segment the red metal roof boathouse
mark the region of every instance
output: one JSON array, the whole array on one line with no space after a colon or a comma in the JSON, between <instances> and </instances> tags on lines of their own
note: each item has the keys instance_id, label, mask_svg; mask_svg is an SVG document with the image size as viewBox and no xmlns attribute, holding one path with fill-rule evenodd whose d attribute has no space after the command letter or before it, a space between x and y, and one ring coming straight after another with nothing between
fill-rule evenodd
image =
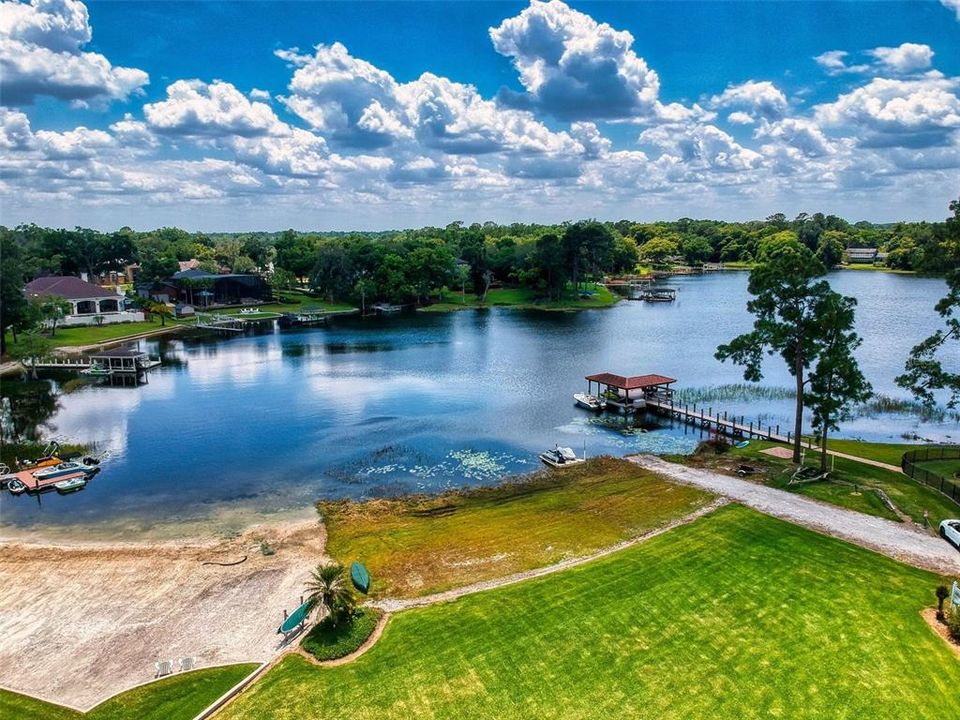
<instances>
[{"instance_id":1,"label":"red metal roof boathouse","mask_svg":"<svg viewBox=\"0 0 960 720\"><path fill-rule=\"evenodd\" d=\"M669 402L672 395L671 384L675 383L676 379L658 374L650 374L635 376L624 376L606 372L586 376L588 383L588 393L593 394L593 383L597 383L597 395L605 400L608 408L615 408L622 412L643 410L648 399Z\"/></svg>"}]
</instances>

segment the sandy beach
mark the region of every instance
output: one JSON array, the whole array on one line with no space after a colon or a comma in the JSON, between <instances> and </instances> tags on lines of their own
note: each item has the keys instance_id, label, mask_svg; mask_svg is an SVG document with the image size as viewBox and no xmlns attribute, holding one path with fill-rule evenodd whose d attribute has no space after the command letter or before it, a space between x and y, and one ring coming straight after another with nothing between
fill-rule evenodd
<instances>
[{"instance_id":1,"label":"sandy beach","mask_svg":"<svg viewBox=\"0 0 960 720\"><path fill-rule=\"evenodd\" d=\"M325 531L316 519L253 527L231 539L196 538L147 543L5 541L0 547L0 686L84 710L114 694L153 677L155 661L194 657L198 667L269 659L279 647L278 627L284 611L296 607L310 569L324 557ZM265 542L274 554L264 555L260 542Z\"/></svg>"}]
</instances>

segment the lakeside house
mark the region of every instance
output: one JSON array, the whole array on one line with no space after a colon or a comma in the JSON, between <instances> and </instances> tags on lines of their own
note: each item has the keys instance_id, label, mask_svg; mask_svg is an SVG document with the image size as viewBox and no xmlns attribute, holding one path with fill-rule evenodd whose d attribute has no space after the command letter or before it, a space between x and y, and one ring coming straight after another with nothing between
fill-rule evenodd
<instances>
[{"instance_id":1,"label":"lakeside house","mask_svg":"<svg viewBox=\"0 0 960 720\"><path fill-rule=\"evenodd\" d=\"M849 248L846 250L848 263L864 263L871 264L878 260L878 248Z\"/></svg>"},{"instance_id":2,"label":"lakeside house","mask_svg":"<svg viewBox=\"0 0 960 720\"><path fill-rule=\"evenodd\" d=\"M24 294L28 300L47 295L57 296L70 303L72 311L58 323L63 327L125 322L144 321L144 314L139 311L126 309L126 298L114 289L103 287L74 276L48 276L35 279L25 285Z\"/></svg>"},{"instance_id":3,"label":"lakeside house","mask_svg":"<svg viewBox=\"0 0 960 720\"><path fill-rule=\"evenodd\" d=\"M270 287L264 278L257 274L225 273L212 273L196 268L189 268L175 273L159 287L153 289L151 295L159 300L197 307L232 305L258 302L270 299Z\"/></svg>"}]
</instances>

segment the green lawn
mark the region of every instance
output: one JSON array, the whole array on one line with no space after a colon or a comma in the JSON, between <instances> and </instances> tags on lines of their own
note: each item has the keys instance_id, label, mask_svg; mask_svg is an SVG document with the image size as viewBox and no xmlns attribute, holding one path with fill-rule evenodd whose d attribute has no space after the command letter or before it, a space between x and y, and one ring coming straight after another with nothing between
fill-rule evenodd
<instances>
[{"instance_id":1,"label":"green lawn","mask_svg":"<svg viewBox=\"0 0 960 720\"><path fill-rule=\"evenodd\" d=\"M840 452L881 462L900 467L902 454L910 450L915 450L923 446L915 444L899 443L878 443L841 439L828 439L828 448Z\"/></svg>"},{"instance_id":2,"label":"green lawn","mask_svg":"<svg viewBox=\"0 0 960 720\"><path fill-rule=\"evenodd\" d=\"M10 720L190 720L254 670L257 664L238 664L224 667L203 669L163 679L118 695L97 706L88 713L81 713L56 705L0 689L0 718Z\"/></svg>"},{"instance_id":3,"label":"green lawn","mask_svg":"<svg viewBox=\"0 0 960 720\"><path fill-rule=\"evenodd\" d=\"M55 347L74 347L88 345L93 345L135 334L154 331L162 329L159 319L152 321L106 324L102 326L91 326L58 328L52 340ZM183 322L168 318L165 324L168 328ZM6 338L10 346L15 346L9 333Z\"/></svg>"},{"instance_id":4,"label":"green lawn","mask_svg":"<svg viewBox=\"0 0 960 720\"><path fill-rule=\"evenodd\" d=\"M946 478L951 479L960 476L960 459L954 459L952 460L946 460L930 461L915 463L918 467Z\"/></svg>"},{"instance_id":5,"label":"green lawn","mask_svg":"<svg viewBox=\"0 0 960 720\"><path fill-rule=\"evenodd\" d=\"M862 512L892 519L896 518L869 488L878 488L884 491L898 508L917 522L922 522L924 510L929 511L931 525L937 525L942 519L957 516L960 506L935 490L911 479L904 474L841 458L833 460L834 478L847 484L825 482L797 485L788 484L794 468L789 461L762 454L761 450L778 444L753 440L748 448L731 450L728 460L715 460L735 465L739 460L746 459L763 467L765 472L758 480L767 484ZM895 459L897 465L904 448L917 447L899 444L884 445L876 443L859 443L855 441L830 441L831 448L885 462ZM806 464L819 467L819 451L808 449Z\"/></svg>"},{"instance_id":6,"label":"green lawn","mask_svg":"<svg viewBox=\"0 0 960 720\"><path fill-rule=\"evenodd\" d=\"M485 303L480 303L478 296L472 293L462 294L452 290L445 292L442 301L423 308L424 311L441 312L481 307L511 307L527 309L572 310L610 307L618 301L619 297L601 285L590 285L589 290L594 295L584 298L575 295L571 288L566 291L563 299L559 301L550 301L538 296L537 292L528 288L501 288L489 290Z\"/></svg>"},{"instance_id":7,"label":"green lawn","mask_svg":"<svg viewBox=\"0 0 960 720\"><path fill-rule=\"evenodd\" d=\"M321 669L291 655L223 711L223 720L325 718L566 718L737 719L752 718L827 719L900 718L941 720L960 716L960 662L921 618L920 609L933 603L937 578L870 552L739 507L729 508L599 561L516 585L393 616L377 646L351 664Z\"/></svg>"},{"instance_id":8,"label":"green lawn","mask_svg":"<svg viewBox=\"0 0 960 720\"><path fill-rule=\"evenodd\" d=\"M372 575L372 595L407 596L423 595L558 562L567 557L585 555L664 524L707 503L712 496L691 487L670 483L627 461L610 458L596 458L579 466L558 471L546 470L517 482L465 491L392 500L322 502L317 506L328 530L327 552L346 565L359 558Z\"/></svg>"}]
</instances>

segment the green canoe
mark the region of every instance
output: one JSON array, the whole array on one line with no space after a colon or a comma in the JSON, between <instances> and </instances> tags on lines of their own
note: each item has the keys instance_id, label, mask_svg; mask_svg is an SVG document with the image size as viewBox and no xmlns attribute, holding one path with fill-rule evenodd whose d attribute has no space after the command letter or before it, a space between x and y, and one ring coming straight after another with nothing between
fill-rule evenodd
<instances>
[{"instance_id":1,"label":"green canoe","mask_svg":"<svg viewBox=\"0 0 960 720\"><path fill-rule=\"evenodd\" d=\"M304 622L309 614L311 604L307 601L297 608L293 613L289 615L279 627L277 631L279 633L286 634L292 631L299 625Z\"/></svg>"},{"instance_id":2,"label":"green canoe","mask_svg":"<svg viewBox=\"0 0 960 720\"><path fill-rule=\"evenodd\" d=\"M358 590L365 594L369 592L371 582L369 573L362 563L355 561L351 567L351 578L354 585Z\"/></svg>"}]
</instances>

